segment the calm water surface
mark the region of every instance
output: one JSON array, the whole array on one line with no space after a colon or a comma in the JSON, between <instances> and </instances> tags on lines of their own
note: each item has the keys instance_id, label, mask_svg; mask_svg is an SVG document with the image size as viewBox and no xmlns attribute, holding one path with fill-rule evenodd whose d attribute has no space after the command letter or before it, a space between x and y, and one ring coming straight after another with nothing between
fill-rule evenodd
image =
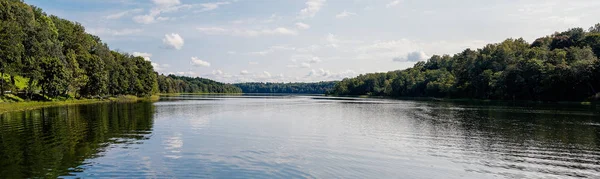
<instances>
[{"instance_id":1,"label":"calm water surface","mask_svg":"<svg viewBox=\"0 0 600 179\"><path fill-rule=\"evenodd\" d=\"M56 177L69 178L93 178L97 177L118 178L600 178L600 111L593 106L547 106L471 104L458 103L299 96L182 96L168 98L157 103L102 104L48 108L0 115L0 178Z\"/></svg>"}]
</instances>

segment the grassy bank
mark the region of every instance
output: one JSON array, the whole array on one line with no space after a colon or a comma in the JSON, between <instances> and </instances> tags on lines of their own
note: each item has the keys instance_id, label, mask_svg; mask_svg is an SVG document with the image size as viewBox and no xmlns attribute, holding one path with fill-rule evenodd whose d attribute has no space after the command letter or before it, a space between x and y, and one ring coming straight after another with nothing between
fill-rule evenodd
<instances>
[{"instance_id":1,"label":"grassy bank","mask_svg":"<svg viewBox=\"0 0 600 179\"><path fill-rule=\"evenodd\" d=\"M136 102L141 101L158 101L160 97L158 95L154 95L149 97L139 97L127 95L128 96L111 97L107 99L72 99L60 101L50 101L46 102L38 101L32 101L10 102L4 102L0 103L0 114L8 112L28 110L38 109L46 107L64 106L77 105L89 104L100 103L106 103L110 102L117 103Z\"/></svg>"}]
</instances>

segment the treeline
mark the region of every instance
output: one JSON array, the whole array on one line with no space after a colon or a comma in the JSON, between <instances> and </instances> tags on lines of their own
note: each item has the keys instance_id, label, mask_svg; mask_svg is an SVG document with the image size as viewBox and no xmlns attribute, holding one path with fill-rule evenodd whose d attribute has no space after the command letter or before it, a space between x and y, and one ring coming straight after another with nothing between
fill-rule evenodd
<instances>
[{"instance_id":1,"label":"treeline","mask_svg":"<svg viewBox=\"0 0 600 179\"><path fill-rule=\"evenodd\" d=\"M600 23L586 31L582 28L576 28L537 39L531 44L522 39L508 39L500 43L487 45L480 49L475 50L467 49L460 53L453 55L433 56L425 62L418 62L410 69L389 72L361 75L355 78L345 79L336 85L332 94L345 95L369 95L407 97L434 97L488 99L513 100L562 101L579 101L597 97L600 89L600 63L598 59L600 55Z\"/></svg>"},{"instance_id":2,"label":"treeline","mask_svg":"<svg viewBox=\"0 0 600 179\"><path fill-rule=\"evenodd\" d=\"M131 95L144 96L158 92L157 77L150 62L146 61L142 58L120 53L112 50L96 36L86 33L84 28L81 24L73 22L54 16L48 16L39 8L28 5L19 0L1 0L0 5L0 92L23 90L29 95L39 93L51 97L65 96L80 97L91 97L111 95ZM17 87L14 80L17 76L27 78L26 87Z\"/></svg>"},{"instance_id":3,"label":"treeline","mask_svg":"<svg viewBox=\"0 0 600 179\"><path fill-rule=\"evenodd\" d=\"M319 82L317 83L239 83L234 85L240 88L245 93L274 93L305 94L325 94L331 91L337 82Z\"/></svg>"},{"instance_id":4,"label":"treeline","mask_svg":"<svg viewBox=\"0 0 600 179\"><path fill-rule=\"evenodd\" d=\"M168 75L169 76L159 75L158 78L159 89L161 93L242 93L242 90L234 85L226 84L203 78L196 77L196 78L182 76Z\"/></svg>"}]
</instances>

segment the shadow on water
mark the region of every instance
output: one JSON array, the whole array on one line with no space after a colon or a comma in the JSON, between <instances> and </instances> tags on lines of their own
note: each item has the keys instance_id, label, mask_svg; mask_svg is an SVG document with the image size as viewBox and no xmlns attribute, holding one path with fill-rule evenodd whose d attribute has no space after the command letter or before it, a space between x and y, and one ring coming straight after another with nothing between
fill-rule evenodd
<instances>
[{"instance_id":1,"label":"shadow on water","mask_svg":"<svg viewBox=\"0 0 600 179\"><path fill-rule=\"evenodd\" d=\"M86 159L100 157L101 153L109 146L116 143L136 143L147 139L152 130L154 107L151 103L134 103L112 104L105 103L101 104L47 108L36 110L0 114L0 177L5 178L54 178L78 171L76 167L82 165Z\"/></svg>"}]
</instances>

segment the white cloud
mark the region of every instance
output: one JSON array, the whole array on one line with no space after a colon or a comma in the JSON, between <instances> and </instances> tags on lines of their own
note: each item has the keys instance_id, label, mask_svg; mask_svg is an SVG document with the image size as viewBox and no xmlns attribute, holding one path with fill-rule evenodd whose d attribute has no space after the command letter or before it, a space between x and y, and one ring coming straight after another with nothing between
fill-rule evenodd
<instances>
[{"instance_id":1,"label":"white cloud","mask_svg":"<svg viewBox=\"0 0 600 179\"><path fill-rule=\"evenodd\" d=\"M250 73L246 70L242 70L240 73L240 75L247 75Z\"/></svg>"},{"instance_id":2,"label":"white cloud","mask_svg":"<svg viewBox=\"0 0 600 179\"><path fill-rule=\"evenodd\" d=\"M251 61L247 64L252 65L257 65L260 63L253 61Z\"/></svg>"},{"instance_id":3,"label":"white cloud","mask_svg":"<svg viewBox=\"0 0 600 179\"><path fill-rule=\"evenodd\" d=\"M219 75L219 76L224 74L224 72L220 70L213 70L212 74L215 75Z\"/></svg>"},{"instance_id":4,"label":"white cloud","mask_svg":"<svg viewBox=\"0 0 600 179\"><path fill-rule=\"evenodd\" d=\"M297 33L296 31L285 28L280 27L269 31L266 31L266 33L278 34L287 35L296 35Z\"/></svg>"},{"instance_id":5,"label":"white cloud","mask_svg":"<svg viewBox=\"0 0 600 179\"><path fill-rule=\"evenodd\" d=\"M197 11L194 12L203 12L210 11L214 10L218 8L222 5L226 5L231 3L229 2L215 2L211 3L204 3L199 5L203 8Z\"/></svg>"},{"instance_id":6,"label":"white cloud","mask_svg":"<svg viewBox=\"0 0 600 179\"><path fill-rule=\"evenodd\" d=\"M158 6L149 10L148 14L144 15L140 15L133 17L133 21L137 23L144 24L150 24L171 19L173 19L174 18L164 17L160 15L164 13L175 12L184 9L189 9L194 7L194 5L185 4L183 5L178 5L181 3L177 0L178 1L166 0L158 0L154 3Z\"/></svg>"},{"instance_id":7,"label":"white cloud","mask_svg":"<svg viewBox=\"0 0 600 179\"><path fill-rule=\"evenodd\" d=\"M195 29L199 30L198 31L207 35L226 35L235 36L254 37L266 35L297 35L298 33L294 30L282 27L278 27L273 29L261 29L257 30L251 29L239 29L235 28L229 29L218 27L199 27Z\"/></svg>"},{"instance_id":8,"label":"white cloud","mask_svg":"<svg viewBox=\"0 0 600 179\"><path fill-rule=\"evenodd\" d=\"M101 35L102 35L123 36L128 35L139 33L144 31L141 29L131 29L127 28L123 29L118 29L100 28L88 28L87 31L88 33L100 36Z\"/></svg>"},{"instance_id":9,"label":"white cloud","mask_svg":"<svg viewBox=\"0 0 600 179\"><path fill-rule=\"evenodd\" d=\"M133 52L132 55L138 57L142 57L147 61L151 61L150 57L152 57L152 54L143 52Z\"/></svg>"},{"instance_id":10,"label":"white cloud","mask_svg":"<svg viewBox=\"0 0 600 179\"><path fill-rule=\"evenodd\" d=\"M414 62L428 60L426 59L430 57L425 53L421 51L415 51L407 54L406 56L402 57L397 57L393 58L393 61L398 62Z\"/></svg>"},{"instance_id":11,"label":"white cloud","mask_svg":"<svg viewBox=\"0 0 600 179\"><path fill-rule=\"evenodd\" d=\"M125 16L132 14L140 13L144 10L142 9L131 9L133 10L129 10L112 14L105 16L105 19L113 20L114 19L119 19Z\"/></svg>"},{"instance_id":12,"label":"white cloud","mask_svg":"<svg viewBox=\"0 0 600 179\"><path fill-rule=\"evenodd\" d=\"M182 3L178 0L152 0L153 3L158 6L168 7L181 4Z\"/></svg>"},{"instance_id":13,"label":"white cloud","mask_svg":"<svg viewBox=\"0 0 600 179\"><path fill-rule=\"evenodd\" d=\"M309 29L310 27L310 25L303 23L299 22L295 24L297 29L306 30L304 29Z\"/></svg>"},{"instance_id":14,"label":"white cloud","mask_svg":"<svg viewBox=\"0 0 600 179\"><path fill-rule=\"evenodd\" d=\"M185 76L195 76L196 74L197 73L190 71L186 71L188 72L177 72L173 74L175 74Z\"/></svg>"},{"instance_id":15,"label":"white cloud","mask_svg":"<svg viewBox=\"0 0 600 179\"><path fill-rule=\"evenodd\" d=\"M179 50L183 47L184 43L184 39L178 34L174 33L170 34L166 34L164 38L163 39L163 43L169 47L172 48Z\"/></svg>"},{"instance_id":16,"label":"white cloud","mask_svg":"<svg viewBox=\"0 0 600 179\"><path fill-rule=\"evenodd\" d=\"M272 76L269 72L265 71L263 71L264 76L268 78L270 78Z\"/></svg>"},{"instance_id":17,"label":"white cloud","mask_svg":"<svg viewBox=\"0 0 600 179\"><path fill-rule=\"evenodd\" d=\"M306 76L306 78L309 78L309 81L326 80L340 80L344 78L349 78L354 77L358 74L356 72L352 70L348 70L337 72L333 72L321 68L317 70L313 69L312 68Z\"/></svg>"},{"instance_id":18,"label":"white cloud","mask_svg":"<svg viewBox=\"0 0 600 179\"><path fill-rule=\"evenodd\" d=\"M170 66L171 65L165 64L162 65L154 62L151 62L151 66L152 65L154 70L158 72L160 72L164 71L164 68L166 68Z\"/></svg>"},{"instance_id":19,"label":"white cloud","mask_svg":"<svg viewBox=\"0 0 600 179\"><path fill-rule=\"evenodd\" d=\"M340 19L355 15L357 14L355 13L349 12L345 10L344 11L340 13L335 16L337 19Z\"/></svg>"},{"instance_id":20,"label":"white cloud","mask_svg":"<svg viewBox=\"0 0 600 179\"><path fill-rule=\"evenodd\" d=\"M306 4L306 8L305 8L300 11L300 15L299 18L311 18L315 16L321 9L323 7L326 0L307 0Z\"/></svg>"},{"instance_id":21,"label":"white cloud","mask_svg":"<svg viewBox=\"0 0 600 179\"><path fill-rule=\"evenodd\" d=\"M157 21L155 18L155 16L149 15L141 15L139 16L135 16L133 19L135 22L143 24L148 24L153 23Z\"/></svg>"},{"instance_id":22,"label":"white cloud","mask_svg":"<svg viewBox=\"0 0 600 179\"><path fill-rule=\"evenodd\" d=\"M401 0L396 0L392 1L387 4L386 5L387 8L393 7L400 4Z\"/></svg>"},{"instance_id":23,"label":"white cloud","mask_svg":"<svg viewBox=\"0 0 600 179\"><path fill-rule=\"evenodd\" d=\"M208 67L212 65L208 62L202 60L197 57L191 57L191 64L195 66L201 66Z\"/></svg>"}]
</instances>

